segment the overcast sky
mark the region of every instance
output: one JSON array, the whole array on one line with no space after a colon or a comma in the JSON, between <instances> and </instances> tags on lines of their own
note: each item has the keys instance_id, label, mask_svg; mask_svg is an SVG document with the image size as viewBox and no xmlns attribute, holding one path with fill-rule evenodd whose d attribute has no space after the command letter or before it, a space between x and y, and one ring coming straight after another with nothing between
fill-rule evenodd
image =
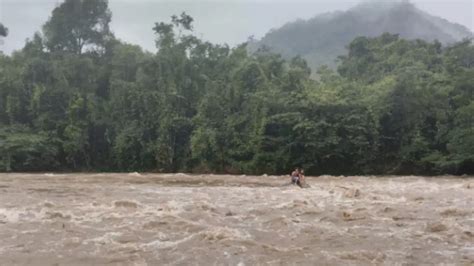
<instances>
[{"instance_id":1,"label":"overcast sky","mask_svg":"<svg viewBox=\"0 0 474 266\"><path fill-rule=\"evenodd\" d=\"M169 17L174 14L179 14L184 11L195 18L195 32L198 36L210 41L220 43L227 43L232 46L246 41L249 36L253 35L257 38L261 37L272 28L277 28L287 22L300 18L306 19L325 12L349 9L361 1L353 0L211 0L109 0L109 6L113 14L112 21L112 31L121 39L131 43L138 44L148 50L154 51L154 37L152 29L155 22L162 21L169 21ZM35 31L39 31L56 5L62 2L61 0L0 0L0 22L9 28L10 32L9 36L1 41L0 51L9 53L13 50L22 48L26 39L32 36ZM474 0L412 0L418 7L430 13L463 25L474 31Z\"/></svg>"}]
</instances>

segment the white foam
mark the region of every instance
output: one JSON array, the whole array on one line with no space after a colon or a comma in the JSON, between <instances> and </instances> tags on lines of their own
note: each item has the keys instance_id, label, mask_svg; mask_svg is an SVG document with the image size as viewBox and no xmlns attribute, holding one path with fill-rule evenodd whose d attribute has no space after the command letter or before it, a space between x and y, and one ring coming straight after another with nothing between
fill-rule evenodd
<instances>
[{"instance_id":1,"label":"white foam","mask_svg":"<svg viewBox=\"0 0 474 266\"><path fill-rule=\"evenodd\" d=\"M108 232L103 235L98 237L93 238L84 240L83 244L88 244L92 243L97 245L100 244L111 244L114 242L114 238L121 236L122 234L118 232Z\"/></svg>"},{"instance_id":2,"label":"white foam","mask_svg":"<svg viewBox=\"0 0 474 266\"><path fill-rule=\"evenodd\" d=\"M176 241L163 241L158 239L141 245L141 248L150 249L148 248L157 249L162 249L171 248L176 246L181 243L183 243L189 240L195 236L195 234L192 234L184 238L180 239Z\"/></svg>"},{"instance_id":3,"label":"white foam","mask_svg":"<svg viewBox=\"0 0 474 266\"><path fill-rule=\"evenodd\" d=\"M130 176L143 176L139 173L137 172L133 172L128 174Z\"/></svg>"},{"instance_id":4,"label":"white foam","mask_svg":"<svg viewBox=\"0 0 474 266\"><path fill-rule=\"evenodd\" d=\"M0 219L10 223L18 223L18 222L20 219L20 214L24 213L22 212L21 212L17 209L12 209L0 208Z\"/></svg>"},{"instance_id":5,"label":"white foam","mask_svg":"<svg viewBox=\"0 0 474 266\"><path fill-rule=\"evenodd\" d=\"M234 228L224 227L213 227L213 228L200 232L199 234L205 238L205 239L213 241L218 241L226 239L231 240L248 240L252 238L250 234L248 232Z\"/></svg>"}]
</instances>

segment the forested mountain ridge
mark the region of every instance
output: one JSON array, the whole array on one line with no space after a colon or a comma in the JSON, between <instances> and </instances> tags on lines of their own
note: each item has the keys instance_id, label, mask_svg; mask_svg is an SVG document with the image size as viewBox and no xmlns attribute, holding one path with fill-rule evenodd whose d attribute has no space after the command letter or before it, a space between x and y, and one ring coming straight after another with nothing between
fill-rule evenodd
<instances>
[{"instance_id":1,"label":"forested mountain ridge","mask_svg":"<svg viewBox=\"0 0 474 266\"><path fill-rule=\"evenodd\" d=\"M146 53L139 47L116 39L107 26L111 19L106 0L67 0L56 8L43 30L25 43L24 48L10 56L0 54L0 171L135 171L241 173L256 174L282 174L296 166L303 166L309 174L474 174L474 46L470 39L444 47L440 42L408 40L386 33L373 38L359 37L352 40L343 54L337 72L325 67L318 69L319 80L312 80L307 62L298 56L286 61L279 55L263 50L250 55L245 44L232 48L203 41L192 34L192 17L184 13L153 25L158 53Z\"/></svg>"},{"instance_id":2,"label":"forested mountain ridge","mask_svg":"<svg viewBox=\"0 0 474 266\"><path fill-rule=\"evenodd\" d=\"M467 38L473 37L473 33L464 26L452 23L444 19L429 14L419 9L409 2L405 1L397 2L374 1L360 4L345 12L335 12L320 15L308 20L299 20L285 25L266 34L261 40L252 42L249 47L252 52L262 47L268 47L274 52L282 54L287 59L297 56L302 56L309 64L314 72L318 67L325 64L335 68L337 57L345 53L345 47L355 38L359 36L375 37L385 32L397 34L406 39L421 39L427 41L437 40L444 44L449 44Z\"/></svg>"}]
</instances>

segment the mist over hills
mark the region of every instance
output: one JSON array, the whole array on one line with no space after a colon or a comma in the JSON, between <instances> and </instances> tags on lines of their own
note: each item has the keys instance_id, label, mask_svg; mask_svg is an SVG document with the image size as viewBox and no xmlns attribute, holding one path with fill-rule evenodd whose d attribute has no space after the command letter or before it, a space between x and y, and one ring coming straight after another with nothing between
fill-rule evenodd
<instances>
[{"instance_id":1,"label":"mist over hills","mask_svg":"<svg viewBox=\"0 0 474 266\"><path fill-rule=\"evenodd\" d=\"M448 44L467 38L473 38L473 33L467 28L459 24L452 23L445 19L431 15L419 9L413 4L407 1L389 2L391 3L369 2L362 3L344 12L340 11L322 14L307 20L299 20L285 24L280 28L272 30L265 35L262 39L249 42L249 50L254 52L263 47L267 47L274 52L280 53L284 58L290 58L299 55L306 59L313 71L322 65L335 66L337 56L345 54L345 46L358 36L374 37L386 32L397 34L406 39L420 39L428 41L437 40L444 44Z\"/></svg>"}]
</instances>

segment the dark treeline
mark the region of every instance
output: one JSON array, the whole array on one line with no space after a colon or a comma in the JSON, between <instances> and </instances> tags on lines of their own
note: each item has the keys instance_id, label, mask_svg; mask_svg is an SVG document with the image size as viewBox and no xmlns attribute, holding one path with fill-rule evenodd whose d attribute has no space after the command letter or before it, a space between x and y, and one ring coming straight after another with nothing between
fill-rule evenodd
<instances>
[{"instance_id":1,"label":"dark treeline","mask_svg":"<svg viewBox=\"0 0 474 266\"><path fill-rule=\"evenodd\" d=\"M387 33L377 38L358 37L349 44L347 54L341 57L337 72L325 67L318 70L318 81L310 78L311 71L304 60L297 58L287 61L265 50L248 55L245 44L234 48L202 41L192 35L192 18L185 14L173 16L170 23L157 23L154 28L158 50L156 54L145 52L139 47L121 42L109 30L111 15L105 0L67 0L55 9L42 31L26 42L24 48L9 57L0 53L0 171L136 171L244 173L285 173L294 166L303 166L309 174L365 174L372 173L455 174L474 173L474 45L468 40L444 48L439 42L409 41Z\"/></svg>"}]
</instances>

